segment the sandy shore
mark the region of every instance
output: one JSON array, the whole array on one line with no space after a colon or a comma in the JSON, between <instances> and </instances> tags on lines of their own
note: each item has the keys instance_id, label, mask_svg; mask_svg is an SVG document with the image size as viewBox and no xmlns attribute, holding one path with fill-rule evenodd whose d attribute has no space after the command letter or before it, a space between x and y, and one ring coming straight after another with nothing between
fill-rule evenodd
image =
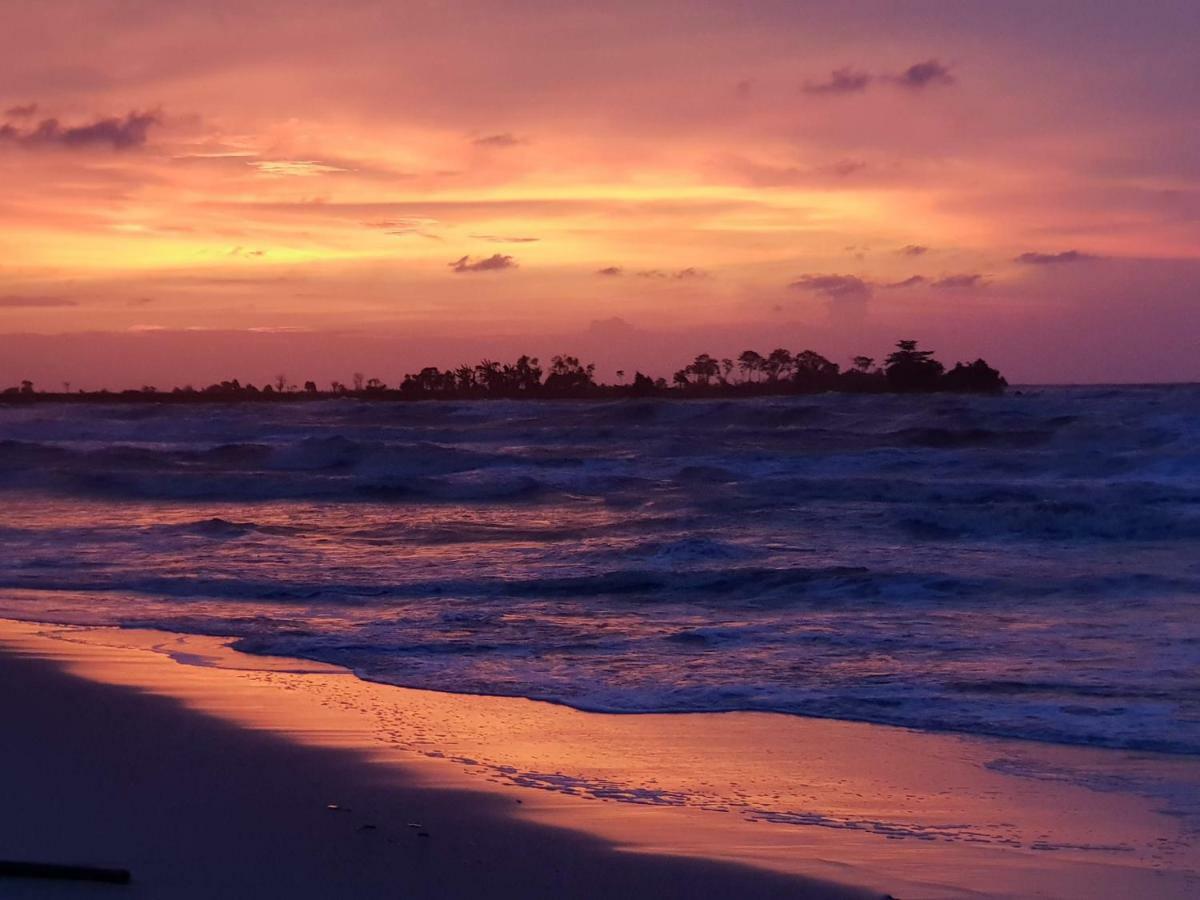
<instances>
[{"instance_id":1,"label":"sandy shore","mask_svg":"<svg viewBox=\"0 0 1200 900\"><path fill-rule=\"evenodd\" d=\"M130 867L136 882L126 887L0 881L2 896L287 897L611 897L831 897L898 896L1188 897L1200 892L1193 821L1165 797L1119 785L1166 785L1185 796L1197 774L1192 762L923 734L897 729L765 715L599 716L522 700L441 694L368 684L335 667L238 654L219 639L0 622L0 710L6 729L0 748L0 783L6 803L0 821L0 857Z\"/></svg>"},{"instance_id":2,"label":"sandy shore","mask_svg":"<svg viewBox=\"0 0 1200 900\"><path fill-rule=\"evenodd\" d=\"M506 797L418 785L352 749L322 749L200 715L171 699L78 678L21 653L0 654L0 716L6 724L0 755L5 813L0 819L0 857L125 866L136 878L129 888L51 885L40 882L4 881L3 896L286 897L731 897L851 897L867 895L825 883L699 860L624 853L585 834L515 820Z\"/></svg>"}]
</instances>

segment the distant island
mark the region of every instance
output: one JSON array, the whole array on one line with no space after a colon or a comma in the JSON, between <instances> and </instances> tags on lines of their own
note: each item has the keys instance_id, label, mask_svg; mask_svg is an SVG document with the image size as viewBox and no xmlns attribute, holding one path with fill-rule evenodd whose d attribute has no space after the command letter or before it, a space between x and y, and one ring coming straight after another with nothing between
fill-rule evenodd
<instances>
[{"instance_id":1,"label":"distant island","mask_svg":"<svg viewBox=\"0 0 1200 900\"><path fill-rule=\"evenodd\" d=\"M546 369L534 358L524 354L511 364L489 360L445 370L430 366L408 375L396 386L356 373L349 384L333 381L325 391L312 380L295 384L282 374L261 387L233 379L198 388L189 385L162 391L151 385L126 390L71 391L69 383L60 391L39 390L28 380L0 392L0 402L17 403L44 401L97 402L134 402L293 401L349 397L386 400L521 398L574 399L636 397L734 397L828 393L1001 393L1007 388L1007 379L981 359L947 368L928 350L919 349L916 340L901 340L879 366L873 357L855 356L847 369L810 349L795 354L781 347L764 354L748 349L735 358L716 358L703 352L668 381L637 372L626 382L624 371L617 370L618 384L597 383L594 364L585 364L573 356L554 356Z\"/></svg>"}]
</instances>

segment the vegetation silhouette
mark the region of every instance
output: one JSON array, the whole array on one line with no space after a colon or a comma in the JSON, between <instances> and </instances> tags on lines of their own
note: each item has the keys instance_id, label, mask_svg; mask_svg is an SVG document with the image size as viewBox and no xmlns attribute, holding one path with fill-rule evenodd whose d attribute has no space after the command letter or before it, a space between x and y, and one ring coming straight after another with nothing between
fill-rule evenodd
<instances>
[{"instance_id":1,"label":"vegetation silhouette","mask_svg":"<svg viewBox=\"0 0 1200 900\"><path fill-rule=\"evenodd\" d=\"M556 355L545 369L538 359L524 354L511 364L489 360L445 370L431 366L407 375L394 387L377 378L354 372L350 385L334 380L326 391L309 379L298 385L282 373L260 388L233 378L198 389L190 385L162 392L152 386L116 392L106 390L70 392L67 381L62 392L39 392L28 379L0 393L0 400L10 403L45 401L100 402L229 402L233 401L288 402L346 397L394 400L519 398L726 397L825 393L921 393L944 392L998 394L1008 387L1004 377L980 358L971 363L958 362L949 372L930 350L919 349L916 340L899 340L880 368L870 356L855 356L847 370L811 349L795 353L781 347L764 354L746 349L736 358L718 359L704 352L674 374L671 382L639 372L626 384L624 371L618 372L620 383L613 385L596 382L596 366L569 355Z\"/></svg>"}]
</instances>

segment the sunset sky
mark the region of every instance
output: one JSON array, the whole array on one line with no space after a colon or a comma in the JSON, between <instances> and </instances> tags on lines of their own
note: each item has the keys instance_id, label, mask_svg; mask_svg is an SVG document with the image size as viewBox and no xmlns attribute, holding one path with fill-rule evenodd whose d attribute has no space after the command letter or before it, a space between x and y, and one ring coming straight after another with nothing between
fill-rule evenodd
<instances>
[{"instance_id":1,"label":"sunset sky","mask_svg":"<svg viewBox=\"0 0 1200 900\"><path fill-rule=\"evenodd\" d=\"M530 2L2 0L5 47L0 66L0 379L117 387L289 374L328 381L360 368L392 384L420 365L567 351L594 358L607 378L617 366L664 375L700 350L728 356L748 346L881 356L896 337L919 337L948 360L983 355L1016 381L1200 380L1200 5L1195 0L1134 2Z\"/></svg>"}]
</instances>

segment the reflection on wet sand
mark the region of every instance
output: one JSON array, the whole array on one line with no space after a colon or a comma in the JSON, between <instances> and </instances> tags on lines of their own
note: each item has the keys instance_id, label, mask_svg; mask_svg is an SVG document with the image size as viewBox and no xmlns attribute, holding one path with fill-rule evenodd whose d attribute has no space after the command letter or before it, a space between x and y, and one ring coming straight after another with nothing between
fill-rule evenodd
<instances>
[{"instance_id":1,"label":"reflection on wet sand","mask_svg":"<svg viewBox=\"0 0 1200 900\"><path fill-rule=\"evenodd\" d=\"M1132 896L1154 885L1154 896L1188 896L1200 888L1194 799L1200 774L1188 759L916 732L888 727L755 713L616 716L592 714L519 698L482 697L406 689L366 682L337 667L286 658L251 656L230 649L222 639L151 631L75 628L9 623L0 638L4 646L53 659L82 677L177 697L189 706L247 727L285 734L304 743L360 750L429 784L504 794L523 818L588 831L632 850L700 856L875 887L904 896L957 896L968 890L1015 897L1042 890L1053 896Z\"/></svg>"}]
</instances>

